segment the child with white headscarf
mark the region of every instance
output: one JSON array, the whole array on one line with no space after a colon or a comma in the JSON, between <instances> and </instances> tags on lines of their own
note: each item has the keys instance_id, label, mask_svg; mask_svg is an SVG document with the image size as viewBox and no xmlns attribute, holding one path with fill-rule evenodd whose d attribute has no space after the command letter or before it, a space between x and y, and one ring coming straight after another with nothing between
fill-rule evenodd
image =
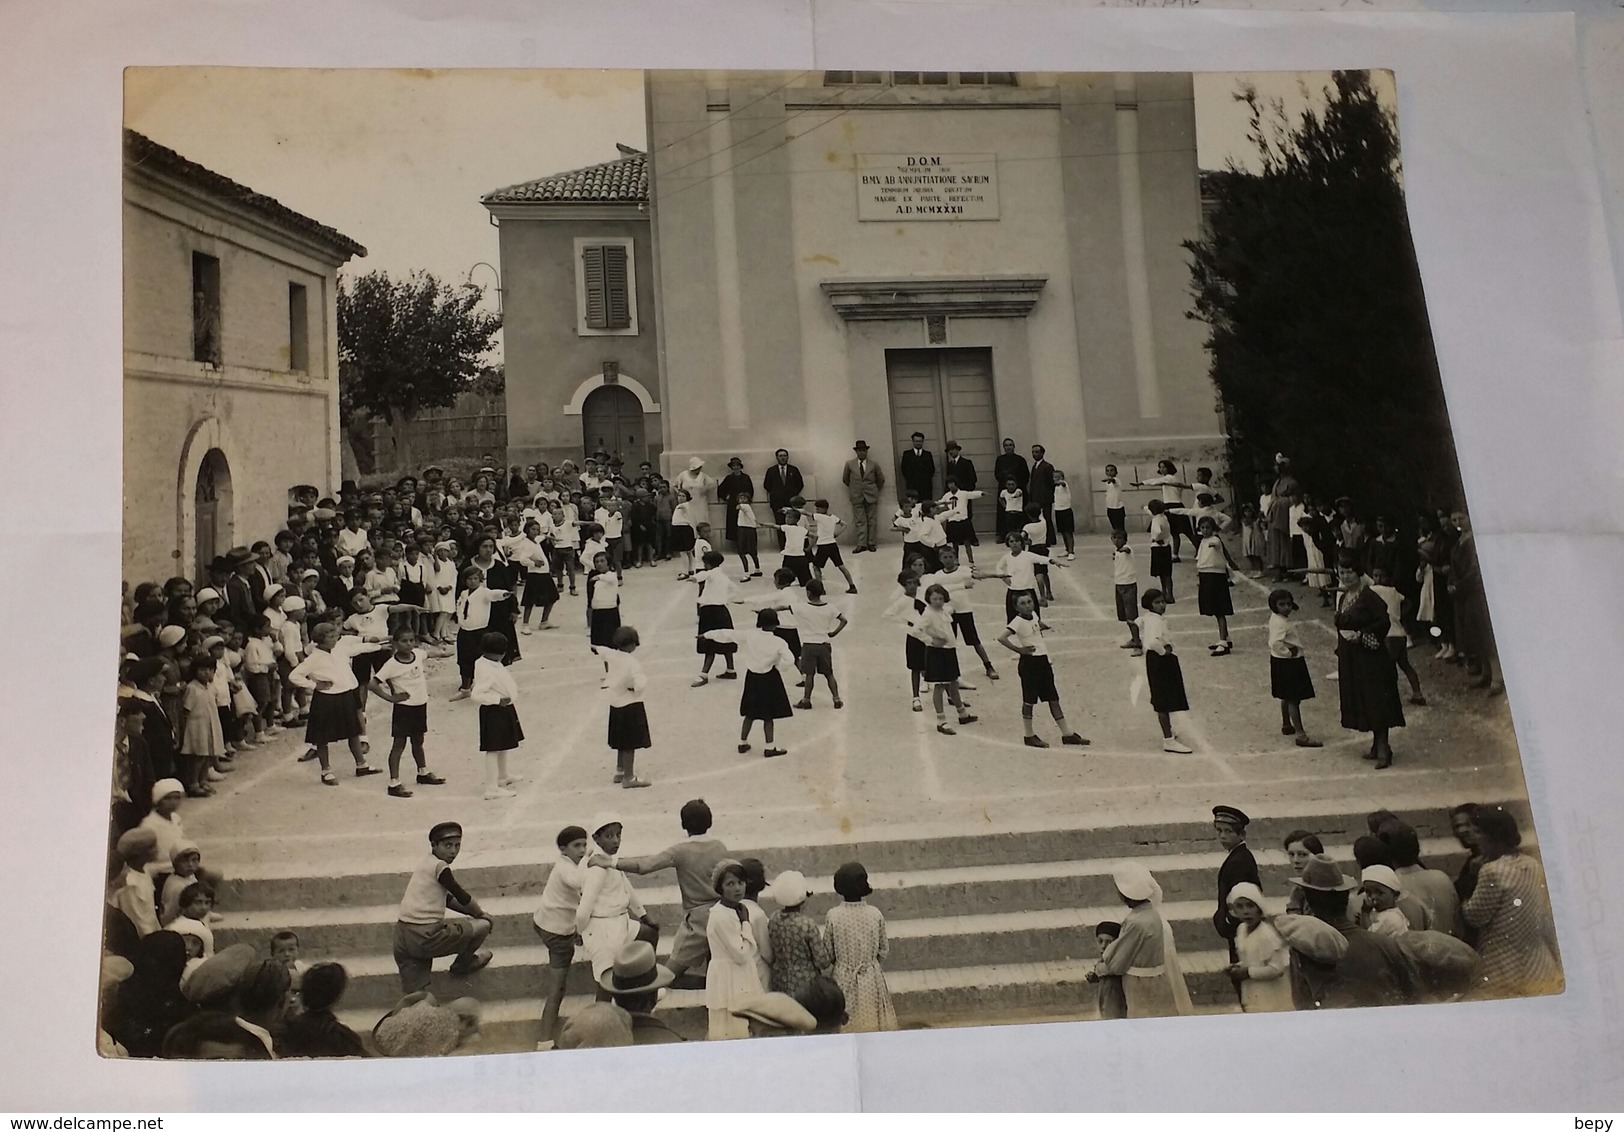
<instances>
[{"instance_id":1,"label":"child with white headscarf","mask_svg":"<svg viewBox=\"0 0 1624 1132\"><path fill-rule=\"evenodd\" d=\"M1290 949L1281 935L1265 918L1262 890L1253 882L1241 882L1232 887L1227 897L1230 914L1238 923L1235 942L1239 960L1228 968L1230 975L1238 979L1242 1009L1249 1013L1294 1010L1294 1004L1288 975L1290 968Z\"/></svg>"}]
</instances>

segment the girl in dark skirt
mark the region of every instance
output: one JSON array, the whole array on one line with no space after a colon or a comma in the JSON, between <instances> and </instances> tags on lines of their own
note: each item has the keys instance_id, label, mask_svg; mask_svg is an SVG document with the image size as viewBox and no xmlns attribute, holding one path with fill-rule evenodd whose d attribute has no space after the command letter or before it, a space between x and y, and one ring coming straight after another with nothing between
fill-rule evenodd
<instances>
[{"instance_id":1,"label":"girl in dark skirt","mask_svg":"<svg viewBox=\"0 0 1624 1132\"><path fill-rule=\"evenodd\" d=\"M699 687L709 683L709 673L716 657L723 656L725 669L719 679L737 679L734 663L735 644L720 642L705 635L713 630L732 630L733 624L727 603L733 594L733 583L722 568L725 560L722 554L713 550L704 553L702 569L694 571L690 576L700 587L696 652L703 657L701 674L690 686Z\"/></svg>"},{"instance_id":2,"label":"girl in dark skirt","mask_svg":"<svg viewBox=\"0 0 1624 1132\"><path fill-rule=\"evenodd\" d=\"M969 713L961 698L958 687L960 672L951 617L946 608L950 598L947 588L939 584L933 584L925 590L926 609L919 615L918 625L926 647L923 680L932 686L933 705L938 719L937 732L946 735L957 734L946 722L944 698L955 707L960 726L977 721L977 717Z\"/></svg>"},{"instance_id":3,"label":"girl in dark skirt","mask_svg":"<svg viewBox=\"0 0 1624 1132\"><path fill-rule=\"evenodd\" d=\"M613 652L606 657L610 667L607 682L610 697L607 727L607 743L617 754L617 766L614 781L624 788L641 788L651 785L648 781L637 778L633 771L636 750L652 747L645 705L642 696L647 681L642 668L632 655L640 645L639 635L633 626L621 626L614 631L611 646Z\"/></svg>"},{"instance_id":4,"label":"girl in dark skirt","mask_svg":"<svg viewBox=\"0 0 1624 1132\"><path fill-rule=\"evenodd\" d=\"M1236 566L1218 532L1218 523L1210 517L1202 516L1196 524L1199 540L1197 551L1198 610L1201 616L1210 616L1216 619L1219 640L1209 647L1209 653L1215 657L1229 655L1233 647L1228 631L1227 620L1234 613L1230 588L1230 570Z\"/></svg>"},{"instance_id":5,"label":"girl in dark skirt","mask_svg":"<svg viewBox=\"0 0 1624 1132\"><path fill-rule=\"evenodd\" d=\"M1166 601L1161 591L1151 587L1142 595L1141 604L1144 611L1140 618L1141 639L1145 656L1145 674L1150 693L1151 705L1157 716L1163 738L1163 751L1188 755L1193 750L1178 740L1171 722L1171 713L1189 710L1180 663L1174 652L1165 619Z\"/></svg>"},{"instance_id":6,"label":"girl in dark skirt","mask_svg":"<svg viewBox=\"0 0 1624 1132\"><path fill-rule=\"evenodd\" d=\"M745 658L746 674L739 709L743 721L738 749L741 754L750 750L749 736L755 722L762 721L765 744L764 758L783 756L787 750L774 747L774 724L777 719L790 718L793 713L779 668L795 664L788 647L773 631L779 624L776 611L768 609L758 612L755 630L716 629L707 631L703 640L737 647Z\"/></svg>"},{"instance_id":7,"label":"girl in dark skirt","mask_svg":"<svg viewBox=\"0 0 1624 1132\"><path fill-rule=\"evenodd\" d=\"M1172 566L1174 560L1171 545L1172 536L1170 522L1164 503L1159 500L1152 500L1145 507L1150 516L1149 529L1151 547L1149 562L1149 572L1160 584L1160 591L1165 603L1172 604L1174 600L1172 586L1173 571Z\"/></svg>"},{"instance_id":8,"label":"girl in dark skirt","mask_svg":"<svg viewBox=\"0 0 1624 1132\"><path fill-rule=\"evenodd\" d=\"M522 742L524 735L514 703L517 695L517 686L504 661L507 639L500 631L488 630L482 640L482 657L476 662L472 697L479 706L480 749L485 755L486 777L486 800L516 797L510 787L523 779L509 772L506 756Z\"/></svg>"},{"instance_id":9,"label":"girl in dark skirt","mask_svg":"<svg viewBox=\"0 0 1624 1132\"><path fill-rule=\"evenodd\" d=\"M1302 722L1300 707L1302 702L1314 698L1315 693L1303 649L1295 627L1288 618L1298 607L1290 590L1277 588L1269 594L1267 603L1271 611L1268 626L1268 645L1270 657L1271 695L1280 702L1282 735L1293 736L1298 747L1315 748L1324 745L1308 736Z\"/></svg>"},{"instance_id":10,"label":"girl in dark skirt","mask_svg":"<svg viewBox=\"0 0 1624 1132\"><path fill-rule=\"evenodd\" d=\"M1336 602L1335 625L1339 638L1337 649L1341 719L1343 728L1372 733L1372 746L1364 758L1376 761L1376 770L1391 766L1393 754L1388 738L1389 728L1405 726L1394 663L1384 644L1389 621L1385 602L1368 588L1352 552L1343 552L1338 561L1338 574L1341 590Z\"/></svg>"},{"instance_id":11,"label":"girl in dark skirt","mask_svg":"<svg viewBox=\"0 0 1624 1132\"><path fill-rule=\"evenodd\" d=\"M920 690L926 659L926 644L917 623L926 608L925 603L918 598L920 576L911 570L902 570L896 579L903 592L884 613L887 618L903 621L907 628L905 639L905 665L910 674L913 712L923 712Z\"/></svg>"},{"instance_id":12,"label":"girl in dark skirt","mask_svg":"<svg viewBox=\"0 0 1624 1132\"><path fill-rule=\"evenodd\" d=\"M364 642L355 637L343 638L337 625L321 621L312 630L312 650L290 673L289 680L292 686L312 691L305 741L312 746L320 763L322 784L336 786L338 781L329 768L328 745L334 742L346 742L355 762L356 777L364 777L381 772L367 764L362 749L358 686L349 658L359 652L374 652L382 646Z\"/></svg>"},{"instance_id":13,"label":"girl in dark skirt","mask_svg":"<svg viewBox=\"0 0 1624 1132\"><path fill-rule=\"evenodd\" d=\"M483 650L483 636L491 627L492 608L507 595L507 591L491 589L477 564L471 564L464 568L461 577L461 592L456 605L458 629L455 648L460 680L459 691L452 696L453 700L467 698L471 692L476 664Z\"/></svg>"},{"instance_id":14,"label":"girl in dark skirt","mask_svg":"<svg viewBox=\"0 0 1624 1132\"><path fill-rule=\"evenodd\" d=\"M592 571L587 580L589 638L594 651L600 648L611 648L616 631L621 627L619 579L609 564L608 552L599 552L594 555Z\"/></svg>"},{"instance_id":15,"label":"girl in dark skirt","mask_svg":"<svg viewBox=\"0 0 1624 1132\"><path fill-rule=\"evenodd\" d=\"M531 613L537 606L542 609L539 626L543 630L554 628L549 620L551 611L559 597L551 562L540 542L541 524L533 519L525 525L526 538L532 543L531 553L523 588L523 613L520 632L528 634Z\"/></svg>"}]
</instances>

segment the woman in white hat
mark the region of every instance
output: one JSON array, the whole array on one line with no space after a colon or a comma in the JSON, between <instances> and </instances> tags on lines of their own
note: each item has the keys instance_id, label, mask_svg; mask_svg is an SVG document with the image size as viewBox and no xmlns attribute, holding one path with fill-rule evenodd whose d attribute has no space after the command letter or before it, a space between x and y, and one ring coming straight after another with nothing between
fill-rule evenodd
<instances>
[{"instance_id":1,"label":"woman in white hat","mask_svg":"<svg viewBox=\"0 0 1624 1132\"><path fill-rule=\"evenodd\" d=\"M1123 862L1113 871L1112 878L1121 900L1129 909L1122 920L1120 936L1106 948L1096 969L1096 975L1121 977L1129 1018L1161 1017L1193 1013L1169 927L1160 914L1161 889L1147 868L1138 862Z\"/></svg>"},{"instance_id":2,"label":"woman in white hat","mask_svg":"<svg viewBox=\"0 0 1624 1132\"><path fill-rule=\"evenodd\" d=\"M833 967L834 957L832 947L820 925L804 912L809 890L805 877L799 871L789 870L780 874L761 895L779 905L780 909L768 923L768 936L771 946L770 990L798 997L821 974L825 974Z\"/></svg>"}]
</instances>

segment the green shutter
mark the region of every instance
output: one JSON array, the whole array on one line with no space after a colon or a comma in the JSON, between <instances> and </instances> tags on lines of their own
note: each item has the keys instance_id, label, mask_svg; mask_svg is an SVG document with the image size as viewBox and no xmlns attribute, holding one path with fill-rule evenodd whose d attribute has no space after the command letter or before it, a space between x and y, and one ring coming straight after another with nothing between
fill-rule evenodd
<instances>
[{"instance_id":1,"label":"green shutter","mask_svg":"<svg viewBox=\"0 0 1624 1132\"><path fill-rule=\"evenodd\" d=\"M626 248L621 245L607 245L602 248L604 284L607 312L606 329L627 329L631 324L629 301L628 272Z\"/></svg>"},{"instance_id":2,"label":"green shutter","mask_svg":"<svg viewBox=\"0 0 1624 1132\"><path fill-rule=\"evenodd\" d=\"M608 328L607 313L608 305L605 284L605 248L600 245L583 248L583 273L585 290L586 324L589 329L604 329Z\"/></svg>"}]
</instances>

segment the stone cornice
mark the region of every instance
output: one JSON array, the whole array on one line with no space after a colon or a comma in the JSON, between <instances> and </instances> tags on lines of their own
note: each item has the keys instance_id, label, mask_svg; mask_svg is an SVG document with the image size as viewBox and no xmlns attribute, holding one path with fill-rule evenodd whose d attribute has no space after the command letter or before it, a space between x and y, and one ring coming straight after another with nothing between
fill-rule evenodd
<instances>
[{"instance_id":1,"label":"stone cornice","mask_svg":"<svg viewBox=\"0 0 1624 1132\"><path fill-rule=\"evenodd\" d=\"M613 221L648 222L647 202L505 202L485 202L485 207L498 222L505 220L542 221Z\"/></svg>"},{"instance_id":2,"label":"stone cornice","mask_svg":"<svg viewBox=\"0 0 1624 1132\"><path fill-rule=\"evenodd\" d=\"M989 275L985 276L846 279L824 280L820 285L837 313L847 321L909 319L931 316L994 318L1023 318L1031 314L1048 279L1042 275Z\"/></svg>"}]
</instances>

